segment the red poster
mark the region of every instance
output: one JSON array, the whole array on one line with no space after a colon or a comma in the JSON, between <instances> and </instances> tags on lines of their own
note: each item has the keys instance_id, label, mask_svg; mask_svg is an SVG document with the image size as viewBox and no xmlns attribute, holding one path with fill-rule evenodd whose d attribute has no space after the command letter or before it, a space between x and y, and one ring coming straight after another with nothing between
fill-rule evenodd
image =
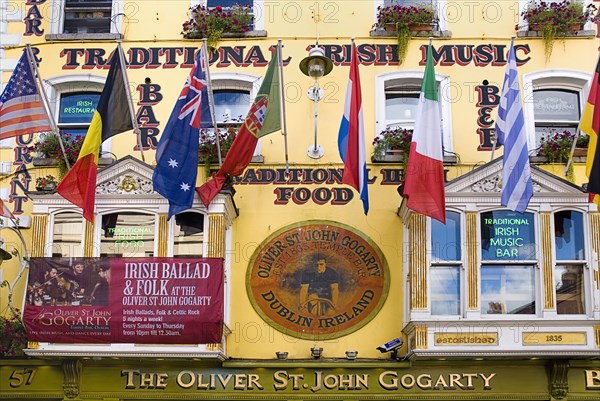
<instances>
[{"instance_id":1,"label":"red poster","mask_svg":"<svg viewBox=\"0 0 600 401\"><path fill-rule=\"evenodd\" d=\"M201 344L221 342L224 312L223 295L224 275L222 259L207 258L31 258L24 316L29 341L64 343L141 343L164 344Z\"/></svg>"}]
</instances>

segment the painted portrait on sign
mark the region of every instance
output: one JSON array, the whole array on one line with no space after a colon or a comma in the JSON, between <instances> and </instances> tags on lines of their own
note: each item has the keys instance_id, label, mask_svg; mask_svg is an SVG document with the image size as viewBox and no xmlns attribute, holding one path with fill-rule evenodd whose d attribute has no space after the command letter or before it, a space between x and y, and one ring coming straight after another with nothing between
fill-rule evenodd
<instances>
[{"instance_id":1,"label":"painted portrait on sign","mask_svg":"<svg viewBox=\"0 0 600 401\"><path fill-rule=\"evenodd\" d=\"M389 276L387 264L379 248L363 234L348 226L331 221L311 221L281 228L262 243L252 257L247 274L246 286L249 297L259 315L277 329L291 336L309 339L329 339L344 336L363 326L375 316L385 301L389 285Z\"/></svg>"}]
</instances>

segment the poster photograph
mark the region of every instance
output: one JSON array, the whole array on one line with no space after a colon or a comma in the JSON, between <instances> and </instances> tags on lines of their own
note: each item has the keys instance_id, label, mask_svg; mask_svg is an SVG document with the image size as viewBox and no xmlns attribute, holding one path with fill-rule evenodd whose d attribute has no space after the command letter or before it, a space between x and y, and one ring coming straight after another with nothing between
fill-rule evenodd
<instances>
[{"instance_id":1,"label":"poster photograph","mask_svg":"<svg viewBox=\"0 0 600 401\"><path fill-rule=\"evenodd\" d=\"M115 343L192 344L217 343L221 341L224 310L223 299L223 259L203 258L31 258L24 312L24 319L29 341L61 343Z\"/></svg>"},{"instance_id":2,"label":"poster photograph","mask_svg":"<svg viewBox=\"0 0 600 401\"><path fill-rule=\"evenodd\" d=\"M309 221L282 228L273 234L258 247L251 259L246 281L247 291L253 306L259 315L277 329L291 336L307 339L333 339L349 334L363 326L375 316L385 302L389 286L389 274L387 264L379 248L363 234L349 226L329 221Z\"/></svg>"}]
</instances>

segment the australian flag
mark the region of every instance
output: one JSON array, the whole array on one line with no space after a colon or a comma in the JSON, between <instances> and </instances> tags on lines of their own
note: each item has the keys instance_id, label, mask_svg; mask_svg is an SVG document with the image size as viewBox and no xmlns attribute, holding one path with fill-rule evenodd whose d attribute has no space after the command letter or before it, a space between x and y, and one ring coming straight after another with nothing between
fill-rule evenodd
<instances>
[{"instance_id":1,"label":"australian flag","mask_svg":"<svg viewBox=\"0 0 600 401\"><path fill-rule=\"evenodd\" d=\"M153 176L153 182L154 190L169 200L169 217L192 207L196 184L198 164L199 132L201 128L213 127L213 123L209 105L208 83L205 50L204 45L198 53L194 66L180 94L159 142L156 155L156 166Z\"/></svg>"}]
</instances>

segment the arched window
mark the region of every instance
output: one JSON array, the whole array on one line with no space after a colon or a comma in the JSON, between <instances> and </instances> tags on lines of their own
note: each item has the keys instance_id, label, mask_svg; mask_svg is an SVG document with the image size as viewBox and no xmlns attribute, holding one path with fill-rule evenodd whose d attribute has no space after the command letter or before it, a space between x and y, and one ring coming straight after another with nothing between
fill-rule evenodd
<instances>
[{"instance_id":1,"label":"arched window","mask_svg":"<svg viewBox=\"0 0 600 401\"><path fill-rule=\"evenodd\" d=\"M101 220L101 234L100 257L151 257L155 255L156 221L156 217L154 214L130 211L124 211L122 212L113 212L102 215Z\"/></svg>"}]
</instances>

